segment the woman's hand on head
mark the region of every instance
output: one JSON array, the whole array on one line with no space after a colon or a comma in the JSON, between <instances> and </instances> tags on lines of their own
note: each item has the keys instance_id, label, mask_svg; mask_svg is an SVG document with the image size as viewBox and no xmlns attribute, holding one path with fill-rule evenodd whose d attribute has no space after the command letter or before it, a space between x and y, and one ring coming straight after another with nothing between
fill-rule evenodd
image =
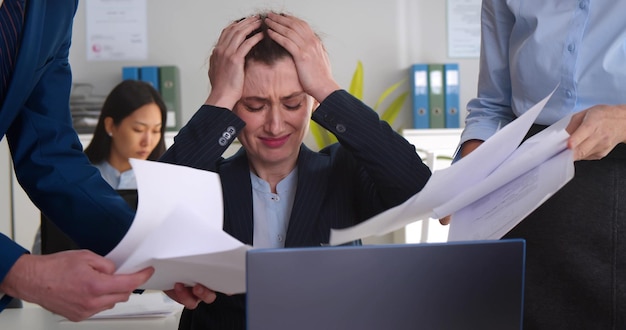
<instances>
[{"instance_id":1,"label":"woman's hand on head","mask_svg":"<svg viewBox=\"0 0 626 330\"><path fill-rule=\"evenodd\" d=\"M340 87L336 82L332 75L330 61L327 53L320 39L306 22L295 17L281 14L269 13L265 21L269 28L268 34L275 41L287 50L292 56L294 60L298 74L299 79L305 92L314 97L318 102L322 102L325 98Z\"/></svg>"},{"instance_id":2,"label":"woman's hand on head","mask_svg":"<svg viewBox=\"0 0 626 330\"><path fill-rule=\"evenodd\" d=\"M216 106L232 109L236 103L241 97L243 89L245 57L253 46L257 44L263 37L263 33L259 33L246 39L254 30L259 28L261 24L261 19L257 16L251 16L240 21L232 23L223 30L210 56L208 73L212 88L210 93L205 103Z\"/></svg>"}]
</instances>

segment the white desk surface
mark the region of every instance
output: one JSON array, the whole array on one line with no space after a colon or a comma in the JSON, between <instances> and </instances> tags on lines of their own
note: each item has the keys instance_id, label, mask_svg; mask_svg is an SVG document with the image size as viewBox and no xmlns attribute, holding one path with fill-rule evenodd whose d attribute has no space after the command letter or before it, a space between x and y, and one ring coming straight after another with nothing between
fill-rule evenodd
<instances>
[{"instance_id":1,"label":"white desk surface","mask_svg":"<svg viewBox=\"0 0 626 330\"><path fill-rule=\"evenodd\" d=\"M166 317L142 318L112 319L108 319L88 320L80 322L72 322L60 316L54 314L34 304L24 303L24 308L8 309L3 310L0 314L0 329L7 330L19 329L38 330L118 330L142 330L146 329L157 330L173 330L178 329L178 324L180 312L174 314Z\"/></svg>"}]
</instances>

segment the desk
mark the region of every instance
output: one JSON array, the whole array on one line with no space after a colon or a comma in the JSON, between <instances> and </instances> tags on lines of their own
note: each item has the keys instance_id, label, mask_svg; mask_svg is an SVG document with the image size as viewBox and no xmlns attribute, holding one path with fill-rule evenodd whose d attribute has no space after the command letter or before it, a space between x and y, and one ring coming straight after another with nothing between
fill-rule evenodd
<instances>
[{"instance_id":1,"label":"desk","mask_svg":"<svg viewBox=\"0 0 626 330\"><path fill-rule=\"evenodd\" d=\"M181 312L165 317L126 319L110 319L88 320L80 322L72 322L58 315L53 314L37 305L28 303L24 303L24 308L8 309L3 310L0 314L0 329L12 330L17 329L40 330L142 330L146 329L157 330L173 330L178 329L178 323Z\"/></svg>"}]
</instances>

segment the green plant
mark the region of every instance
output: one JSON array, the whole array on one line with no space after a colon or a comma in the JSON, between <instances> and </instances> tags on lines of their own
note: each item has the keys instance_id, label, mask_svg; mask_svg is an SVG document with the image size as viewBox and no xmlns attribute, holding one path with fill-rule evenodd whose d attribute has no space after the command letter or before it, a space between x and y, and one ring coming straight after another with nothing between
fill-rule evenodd
<instances>
[{"instance_id":1,"label":"green plant","mask_svg":"<svg viewBox=\"0 0 626 330\"><path fill-rule=\"evenodd\" d=\"M393 126L393 124L399 115L406 100L409 95L408 91L402 92L389 102L388 106L379 114L381 119ZM358 61L352 79L348 92L359 100L363 100L363 93L364 69L361 61ZM311 122L310 130L319 148L322 148L330 144L337 142L335 136L314 122ZM377 112L379 112L378 108L401 86L405 83L406 79L404 79L394 84L383 91L373 108Z\"/></svg>"}]
</instances>

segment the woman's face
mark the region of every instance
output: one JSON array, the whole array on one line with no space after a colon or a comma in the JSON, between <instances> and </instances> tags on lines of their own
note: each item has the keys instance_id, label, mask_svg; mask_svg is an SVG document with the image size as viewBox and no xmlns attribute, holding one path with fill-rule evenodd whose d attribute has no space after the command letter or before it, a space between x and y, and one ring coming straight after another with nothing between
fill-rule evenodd
<instances>
[{"instance_id":1,"label":"woman's face","mask_svg":"<svg viewBox=\"0 0 626 330\"><path fill-rule=\"evenodd\" d=\"M261 168L271 168L287 166L289 170L295 167L300 146L307 133L312 110L314 103L313 98L305 93L299 81L295 65L291 58L283 58L271 66L255 61L247 62L242 97L233 110L246 124L238 138L247 151L248 157L257 171Z\"/></svg>"},{"instance_id":2,"label":"woman's face","mask_svg":"<svg viewBox=\"0 0 626 330\"><path fill-rule=\"evenodd\" d=\"M145 160L157 145L161 137L161 131L162 121L160 109L155 103L150 103L139 108L121 121L118 125L114 125L112 118L108 116L105 120L106 129L111 135L112 140L109 161L111 164L121 162L127 162L129 158L135 158Z\"/></svg>"}]
</instances>

